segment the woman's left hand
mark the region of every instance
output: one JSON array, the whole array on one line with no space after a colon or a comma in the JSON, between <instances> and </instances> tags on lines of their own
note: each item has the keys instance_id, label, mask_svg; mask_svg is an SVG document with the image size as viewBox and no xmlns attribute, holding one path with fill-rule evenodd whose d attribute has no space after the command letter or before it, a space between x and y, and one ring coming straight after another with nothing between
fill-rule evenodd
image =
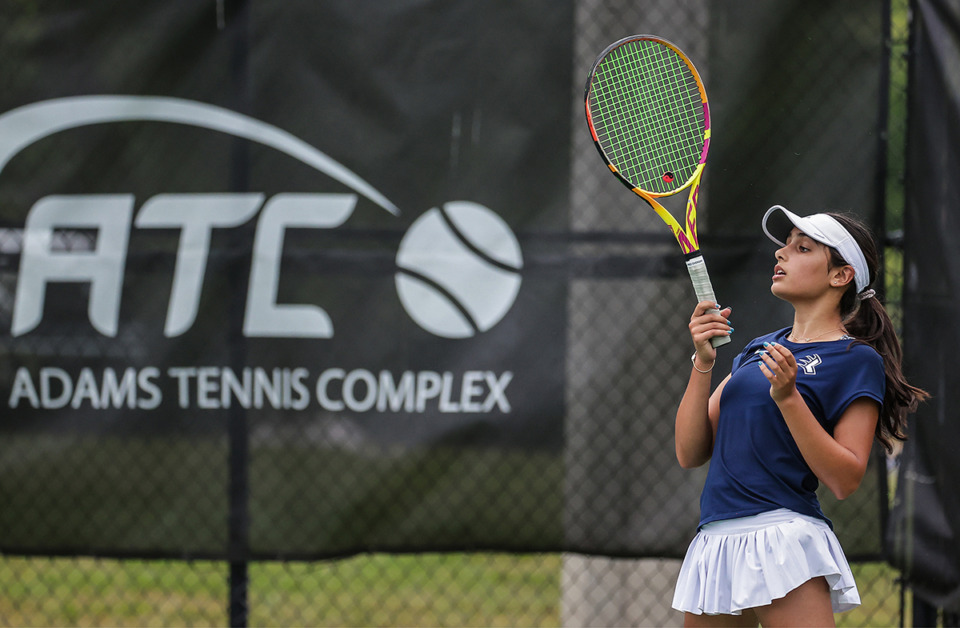
<instances>
[{"instance_id":1,"label":"woman's left hand","mask_svg":"<svg viewBox=\"0 0 960 628\"><path fill-rule=\"evenodd\" d=\"M788 398L796 390L797 363L792 353L784 347L776 343L764 343L764 350L760 355L760 369L771 384L770 394L774 401L779 402Z\"/></svg>"}]
</instances>

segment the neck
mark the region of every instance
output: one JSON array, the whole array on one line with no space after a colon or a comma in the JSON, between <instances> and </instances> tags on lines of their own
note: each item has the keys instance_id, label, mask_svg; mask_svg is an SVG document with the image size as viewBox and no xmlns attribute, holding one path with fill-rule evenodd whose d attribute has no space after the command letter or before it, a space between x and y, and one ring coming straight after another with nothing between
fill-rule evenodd
<instances>
[{"instance_id":1,"label":"neck","mask_svg":"<svg viewBox=\"0 0 960 628\"><path fill-rule=\"evenodd\" d=\"M801 342L812 339L825 340L839 339L845 332L842 319L837 308L813 308L796 308L793 327L790 335L793 340Z\"/></svg>"}]
</instances>

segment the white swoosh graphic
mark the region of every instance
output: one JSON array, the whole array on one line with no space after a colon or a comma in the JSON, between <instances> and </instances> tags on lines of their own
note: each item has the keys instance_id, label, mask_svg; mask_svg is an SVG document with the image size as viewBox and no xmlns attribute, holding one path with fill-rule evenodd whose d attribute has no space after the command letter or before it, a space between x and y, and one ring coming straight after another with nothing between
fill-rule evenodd
<instances>
[{"instance_id":1,"label":"white swoosh graphic","mask_svg":"<svg viewBox=\"0 0 960 628\"><path fill-rule=\"evenodd\" d=\"M354 173L325 154L293 135L274 126L224 108L192 101L167 97L121 96L110 95L73 97L36 102L10 111L0 116L0 171L21 150L40 139L64 130L94 124L125 121L159 121L195 126L214 130L261 143L285 153L341 182L393 214L399 216L399 209L375 189Z\"/></svg>"}]
</instances>

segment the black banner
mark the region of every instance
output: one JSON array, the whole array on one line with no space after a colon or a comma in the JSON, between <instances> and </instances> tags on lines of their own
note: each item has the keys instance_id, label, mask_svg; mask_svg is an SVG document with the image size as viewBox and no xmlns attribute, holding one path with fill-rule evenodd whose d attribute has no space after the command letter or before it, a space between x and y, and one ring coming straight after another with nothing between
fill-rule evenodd
<instances>
[{"instance_id":1,"label":"black banner","mask_svg":"<svg viewBox=\"0 0 960 628\"><path fill-rule=\"evenodd\" d=\"M379 3L345 2L106 4L81 10L13 13L2 56L6 88L0 96L0 214L4 260L3 365L4 515L0 515L0 548L13 551L212 555L329 555L373 547L493 545L533 547L556 543L560 510L566 284L564 275L541 263L543 234L560 232L567 222L571 5L553 3ZM509 499L512 491L530 492L531 481L539 487L537 500Z\"/></svg>"}]
</instances>

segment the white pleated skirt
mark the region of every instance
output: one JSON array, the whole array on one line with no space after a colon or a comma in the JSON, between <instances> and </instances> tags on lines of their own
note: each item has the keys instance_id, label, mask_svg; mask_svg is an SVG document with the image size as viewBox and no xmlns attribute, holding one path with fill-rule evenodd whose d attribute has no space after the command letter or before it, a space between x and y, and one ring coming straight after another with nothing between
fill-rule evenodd
<instances>
[{"instance_id":1,"label":"white pleated skirt","mask_svg":"<svg viewBox=\"0 0 960 628\"><path fill-rule=\"evenodd\" d=\"M740 615L742 610L767 605L813 578L824 576L830 588L833 612L837 613L852 609L861 603L852 573L836 536L826 522L784 509L779 509L754 516L710 523L703 526L691 543L681 568L672 606L677 610L694 614L725 614Z\"/></svg>"}]
</instances>

